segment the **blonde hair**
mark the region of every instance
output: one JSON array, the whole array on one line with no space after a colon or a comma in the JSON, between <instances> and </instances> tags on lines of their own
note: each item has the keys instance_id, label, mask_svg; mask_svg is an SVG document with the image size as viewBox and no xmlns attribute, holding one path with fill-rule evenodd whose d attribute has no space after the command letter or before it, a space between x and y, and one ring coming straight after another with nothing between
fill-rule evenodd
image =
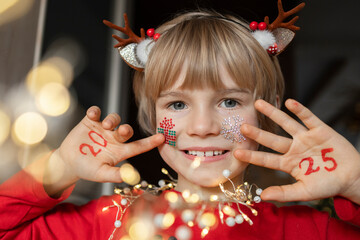
<instances>
[{"instance_id":1,"label":"blonde hair","mask_svg":"<svg viewBox=\"0 0 360 240\"><path fill-rule=\"evenodd\" d=\"M184 84L180 87L184 89L189 88L195 89L205 87L210 87L214 89L222 88L223 84L219 75L219 70L221 63L236 83L241 87L253 91L255 99L263 99L275 105L279 96L280 103L283 95L284 83L283 77L276 57L271 57L252 36L247 23L231 16L224 16L214 12L197 11L183 14L160 26L156 31L162 34L151 51L144 73L135 73L133 86L137 103L139 108L138 119L140 125L144 131L151 134L155 133L155 103L161 92L173 86L186 62L187 69ZM264 130L274 131L274 124L263 116L258 113L259 124Z\"/></svg>"}]
</instances>

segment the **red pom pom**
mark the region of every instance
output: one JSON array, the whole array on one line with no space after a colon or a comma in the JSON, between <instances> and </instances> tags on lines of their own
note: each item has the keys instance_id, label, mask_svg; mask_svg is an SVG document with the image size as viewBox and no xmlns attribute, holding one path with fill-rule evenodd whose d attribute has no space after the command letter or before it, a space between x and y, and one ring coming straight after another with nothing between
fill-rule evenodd
<instances>
[{"instance_id":1,"label":"red pom pom","mask_svg":"<svg viewBox=\"0 0 360 240\"><path fill-rule=\"evenodd\" d=\"M154 35L153 39L156 40L161 36L159 33L158 33L154 34Z\"/></svg>"},{"instance_id":2,"label":"red pom pom","mask_svg":"<svg viewBox=\"0 0 360 240\"><path fill-rule=\"evenodd\" d=\"M274 55L278 53L278 47L276 43L273 44L273 45L269 47L267 51L269 52L267 53Z\"/></svg>"},{"instance_id":3,"label":"red pom pom","mask_svg":"<svg viewBox=\"0 0 360 240\"><path fill-rule=\"evenodd\" d=\"M264 22L260 22L258 25L258 29L261 30L266 30L267 28L267 24Z\"/></svg>"},{"instance_id":4,"label":"red pom pom","mask_svg":"<svg viewBox=\"0 0 360 240\"><path fill-rule=\"evenodd\" d=\"M251 22L249 25L250 29L254 31L257 30L258 26L258 23L255 21Z\"/></svg>"},{"instance_id":5,"label":"red pom pom","mask_svg":"<svg viewBox=\"0 0 360 240\"><path fill-rule=\"evenodd\" d=\"M148 29L146 33L147 33L147 36L152 37L153 37L155 32L154 28L149 28L151 29Z\"/></svg>"}]
</instances>

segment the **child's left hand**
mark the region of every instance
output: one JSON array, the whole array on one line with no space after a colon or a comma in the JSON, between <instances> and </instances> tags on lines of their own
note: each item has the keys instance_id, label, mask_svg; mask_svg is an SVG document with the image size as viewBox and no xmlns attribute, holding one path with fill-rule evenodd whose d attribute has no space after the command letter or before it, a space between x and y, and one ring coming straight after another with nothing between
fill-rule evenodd
<instances>
[{"instance_id":1,"label":"child's left hand","mask_svg":"<svg viewBox=\"0 0 360 240\"><path fill-rule=\"evenodd\" d=\"M264 190L261 196L263 200L290 201L307 201L340 195L347 198L355 203L360 204L360 154L347 140L319 119L309 110L294 100L288 99L285 104L288 109L298 117L304 124L304 126L277 108L262 100L258 100L254 103L256 109L271 119L292 136L292 139L273 134L247 124L245 124L240 128L243 134L261 144L274 150L280 154L271 153L239 149L235 151L234 155L238 160L265 167L280 170L290 174L298 181L293 184L281 186L272 186Z\"/></svg>"}]
</instances>

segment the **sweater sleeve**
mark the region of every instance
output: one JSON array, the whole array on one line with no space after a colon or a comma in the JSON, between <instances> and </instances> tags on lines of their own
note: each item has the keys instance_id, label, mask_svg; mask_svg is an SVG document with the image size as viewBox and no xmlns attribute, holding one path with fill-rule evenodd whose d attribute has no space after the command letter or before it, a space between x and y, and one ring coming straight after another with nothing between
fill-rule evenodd
<instances>
[{"instance_id":1,"label":"sweater sleeve","mask_svg":"<svg viewBox=\"0 0 360 240\"><path fill-rule=\"evenodd\" d=\"M335 197L334 200L334 205L337 215L344 221L350 222L351 223L357 226L360 226L360 206L356 204L345 198L339 197Z\"/></svg>"},{"instance_id":2,"label":"sweater sleeve","mask_svg":"<svg viewBox=\"0 0 360 240\"><path fill-rule=\"evenodd\" d=\"M96 201L93 201L81 207L76 206L68 203L57 205L62 201L66 199L71 193L74 187L72 186L65 190L59 198L55 199L48 196L43 187L42 182L38 179L29 174L24 169L0 186L0 239L91 239L91 232L94 215L96 207Z\"/></svg>"}]
</instances>

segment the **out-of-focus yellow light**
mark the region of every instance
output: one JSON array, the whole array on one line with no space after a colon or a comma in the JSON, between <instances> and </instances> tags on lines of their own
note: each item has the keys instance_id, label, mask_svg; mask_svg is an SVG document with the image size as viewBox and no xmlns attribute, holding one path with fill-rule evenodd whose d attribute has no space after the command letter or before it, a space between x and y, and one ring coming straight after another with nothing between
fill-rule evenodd
<instances>
[{"instance_id":1,"label":"out-of-focus yellow light","mask_svg":"<svg viewBox=\"0 0 360 240\"><path fill-rule=\"evenodd\" d=\"M178 200L178 195L174 192L167 192L165 195L165 199L171 203L176 203Z\"/></svg>"},{"instance_id":2,"label":"out-of-focus yellow light","mask_svg":"<svg viewBox=\"0 0 360 240\"><path fill-rule=\"evenodd\" d=\"M35 161L36 161L43 158L47 155L50 156L51 151L50 147L46 144L45 143L41 143L27 148L21 148L18 152L18 162L20 167L24 168L26 167ZM63 169L58 168L57 170L58 172L63 171Z\"/></svg>"},{"instance_id":3,"label":"out-of-focus yellow light","mask_svg":"<svg viewBox=\"0 0 360 240\"><path fill-rule=\"evenodd\" d=\"M131 164L125 163L120 168L120 175L123 181L128 184L130 185L134 185L140 182L140 175L138 172Z\"/></svg>"},{"instance_id":4,"label":"out-of-focus yellow light","mask_svg":"<svg viewBox=\"0 0 360 240\"><path fill-rule=\"evenodd\" d=\"M166 213L163 218L163 223L162 221L163 228L168 228L174 223L175 219L174 215L171 213Z\"/></svg>"},{"instance_id":5,"label":"out-of-focus yellow light","mask_svg":"<svg viewBox=\"0 0 360 240\"><path fill-rule=\"evenodd\" d=\"M219 199L218 195L211 195L210 197L210 201L218 201Z\"/></svg>"},{"instance_id":6,"label":"out-of-focus yellow light","mask_svg":"<svg viewBox=\"0 0 360 240\"><path fill-rule=\"evenodd\" d=\"M33 4L33 0L20 1L18 0L1 0L0 3L0 26L6 23L14 20L23 16L29 11Z\"/></svg>"},{"instance_id":7,"label":"out-of-focus yellow light","mask_svg":"<svg viewBox=\"0 0 360 240\"><path fill-rule=\"evenodd\" d=\"M26 84L30 92L34 94L41 90L46 84L51 83L58 83L63 85L67 87L70 85L74 75L73 67L66 59L59 57L55 56L47 59L40 64L29 72L26 78Z\"/></svg>"},{"instance_id":8,"label":"out-of-focus yellow light","mask_svg":"<svg viewBox=\"0 0 360 240\"><path fill-rule=\"evenodd\" d=\"M0 14L1 14L6 11L12 7L16 4L17 4L18 0L1 0L0 9Z\"/></svg>"},{"instance_id":9,"label":"out-of-focus yellow light","mask_svg":"<svg viewBox=\"0 0 360 240\"><path fill-rule=\"evenodd\" d=\"M62 85L63 84L55 83L49 83L44 86L41 89L36 96L36 104L39 110L43 113L50 116L57 116L61 115L67 111L69 109L70 105L70 94L67 88Z\"/></svg>"},{"instance_id":10,"label":"out-of-focus yellow light","mask_svg":"<svg viewBox=\"0 0 360 240\"><path fill-rule=\"evenodd\" d=\"M10 119L6 113L0 110L0 146L4 143L8 136L9 136L11 123Z\"/></svg>"},{"instance_id":11,"label":"out-of-focus yellow light","mask_svg":"<svg viewBox=\"0 0 360 240\"><path fill-rule=\"evenodd\" d=\"M64 84L65 80L59 69L56 65L49 63L45 62L30 71L26 78L26 84L28 88L31 93L35 94L41 90L46 84L51 83L55 83Z\"/></svg>"},{"instance_id":12,"label":"out-of-focus yellow light","mask_svg":"<svg viewBox=\"0 0 360 240\"><path fill-rule=\"evenodd\" d=\"M200 157L196 157L193 161L191 165L191 168L194 169L198 168L200 166L201 162L201 158Z\"/></svg>"},{"instance_id":13,"label":"out-of-focus yellow light","mask_svg":"<svg viewBox=\"0 0 360 240\"><path fill-rule=\"evenodd\" d=\"M152 230L153 226L147 222L146 222L142 220L138 220L131 224L130 228L129 229L129 235L131 239L142 240L148 240L153 235L153 231Z\"/></svg>"},{"instance_id":14,"label":"out-of-focus yellow light","mask_svg":"<svg viewBox=\"0 0 360 240\"><path fill-rule=\"evenodd\" d=\"M38 143L42 141L45 137L47 133L47 129L48 129L46 120L39 114L34 112L28 112L21 115L16 119L14 124L13 127L13 136L22 143L25 144L29 144L29 145Z\"/></svg>"},{"instance_id":15,"label":"out-of-focus yellow light","mask_svg":"<svg viewBox=\"0 0 360 240\"><path fill-rule=\"evenodd\" d=\"M191 195L189 190L184 190L182 193L183 198L186 199L190 197L190 195Z\"/></svg>"},{"instance_id":16,"label":"out-of-focus yellow light","mask_svg":"<svg viewBox=\"0 0 360 240\"><path fill-rule=\"evenodd\" d=\"M207 227L203 229L201 233L201 237L204 238L209 232L209 227L208 229Z\"/></svg>"},{"instance_id":17,"label":"out-of-focus yellow light","mask_svg":"<svg viewBox=\"0 0 360 240\"><path fill-rule=\"evenodd\" d=\"M123 236L123 238L122 236L120 240L134 240L128 236Z\"/></svg>"},{"instance_id":18,"label":"out-of-focus yellow light","mask_svg":"<svg viewBox=\"0 0 360 240\"><path fill-rule=\"evenodd\" d=\"M207 212L209 213L205 213L201 216L200 220L200 224L203 226L207 227L211 227L216 224L216 219L215 214Z\"/></svg>"},{"instance_id":19,"label":"out-of-focus yellow light","mask_svg":"<svg viewBox=\"0 0 360 240\"><path fill-rule=\"evenodd\" d=\"M189 202L192 203L197 203L200 199L199 195L195 193L191 195L189 199Z\"/></svg>"},{"instance_id":20,"label":"out-of-focus yellow light","mask_svg":"<svg viewBox=\"0 0 360 240\"><path fill-rule=\"evenodd\" d=\"M229 206L224 206L223 208L223 212L228 215L234 217L235 215L236 214L234 209Z\"/></svg>"}]
</instances>

